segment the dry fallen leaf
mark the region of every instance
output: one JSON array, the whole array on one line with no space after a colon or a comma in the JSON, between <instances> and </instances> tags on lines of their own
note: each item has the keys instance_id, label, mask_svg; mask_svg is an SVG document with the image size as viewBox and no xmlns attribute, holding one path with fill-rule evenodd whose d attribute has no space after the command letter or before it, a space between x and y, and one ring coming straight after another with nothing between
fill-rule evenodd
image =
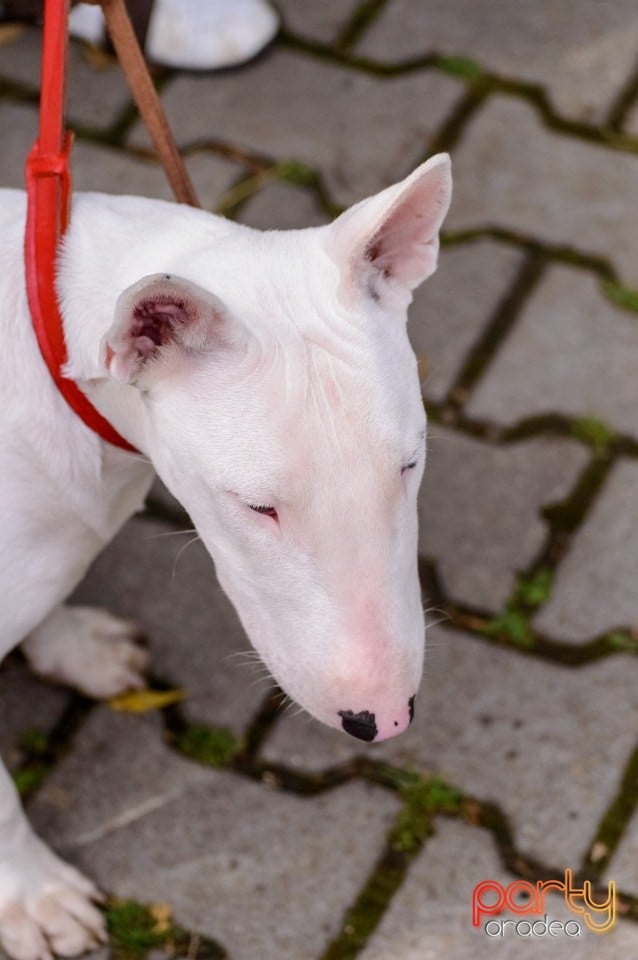
<instances>
[{"instance_id":1,"label":"dry fallen leaf","mask_svg":"<svg viewBox=\"0 0 638 960\"><path fill-rule=\"evenodd\" d=\"M25 25L20 23L12 22L0 24L0 46L11 42L22 34L25 29Z\"/></svg>"},{"instance_id":2,"label":"dry fallen leaf","mask_svg":"<svg viewBox=\"0 0 638 960\"><path fill-rule=\"evenodd\" d=\"M114 710L120 712L126 712L139 714L161 709L186 698L186 691L179 689L165 691L161 690L144 689L142 690L132 691L110 699L107 704Z\"/></svg>"},{"instance_id":3,"label":"dry fallen leaf","mask_svg":"<svg viewBox=\"0 0 638 960\"><path fill-rule=\"evenodd\" d=\"M154 903L149 906L149 911L150 915L154 921L154 932L160 934L167 932L171 928L172 914L172 908L170 904L162 903Z\"/></svg>"}]
</instances>

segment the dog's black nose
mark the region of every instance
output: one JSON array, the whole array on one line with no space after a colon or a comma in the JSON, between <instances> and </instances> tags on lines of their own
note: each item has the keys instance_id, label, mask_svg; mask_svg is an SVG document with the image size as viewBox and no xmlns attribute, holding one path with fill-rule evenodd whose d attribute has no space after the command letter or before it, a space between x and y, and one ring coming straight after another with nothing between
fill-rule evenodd
<instances>
[{"instance_id":1,"label":"dog's black nose","mask_svg":"<svg viewBox=\"0 0 638 960\"><path fill-rule=\"evenodd\" d=\"M409 718L411 724L414 717L414 710L415 694L408 700Z\"/></svg>"},{"instance_id":2,"label":"dog's black nose","mask_svg":"<svg viewBox=\"0 0 638 960\"><path fill-rule=\"evenodd\" d=\"M366 741L373 741L377 733L377 728L374 714L367 711L362 711L356 714L348 710L337 711L342 719L342 726L345 732L359 739Z\"/></svg>"}]
</instances>

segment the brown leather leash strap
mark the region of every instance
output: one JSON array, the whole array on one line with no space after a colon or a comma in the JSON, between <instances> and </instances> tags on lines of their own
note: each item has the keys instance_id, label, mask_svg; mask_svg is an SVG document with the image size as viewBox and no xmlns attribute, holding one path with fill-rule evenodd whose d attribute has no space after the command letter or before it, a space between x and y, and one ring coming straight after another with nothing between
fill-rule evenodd
<instances>
[{"instance_id":1,"label":"brown leather leash strap","mask_svg":"<svg viewBox=\"0 0 638 960\"><path fill-rule=\"evenodd\" d=\"M199 201L169 126L159 97L153 84L132 23L123 0L89 0L101 5L111 41L135 102L155 147L177 202L199 207Z\"/></svg>"}]
</instances>

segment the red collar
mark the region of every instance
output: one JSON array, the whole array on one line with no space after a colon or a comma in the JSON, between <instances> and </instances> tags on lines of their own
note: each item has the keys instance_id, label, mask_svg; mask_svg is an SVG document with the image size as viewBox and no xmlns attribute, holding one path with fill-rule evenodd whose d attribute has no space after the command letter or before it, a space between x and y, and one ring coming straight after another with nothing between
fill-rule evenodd
<instances>
[{"instance_id":1,"label":"red collar","mask_svg":"<svg viewBox=\"0 0 638 960\"><path fill-rule=\"evenodd\" d=\"M68 223L70 191L69 155L72 138L64 129L62 121L66 67L67 23L69 0L46 0L44 21L39 136L26 161L27 213L25 241L25 262L27 294L33 325L42 355L54 381L67 402L85 424L106 441L127 451L137 452L96 409L74 381L67 378L62 372L67 359L62 319L59 310L55 286L58 245Z\"/></svg>"}]
</instances>

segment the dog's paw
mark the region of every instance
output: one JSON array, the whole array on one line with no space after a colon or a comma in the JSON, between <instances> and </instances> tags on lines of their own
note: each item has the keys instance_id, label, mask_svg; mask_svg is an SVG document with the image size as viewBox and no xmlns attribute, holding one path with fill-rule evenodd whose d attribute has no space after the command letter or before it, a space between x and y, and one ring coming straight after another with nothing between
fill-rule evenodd
<instances>
[{"instance_id":1,"label":"dog's paw","mask_svg":"<svg viewBox=\"0 0 638 960\"><path fill-rule=\"evenodd\" d=\"M107 936L104 918L94 904L103 899L96 887L78 871L61 860L32 833L25 840L25 847L11 864L0 863L0 945L14 960L52 960L53 953L63 956L75 956L106 942Z\"/></svg>"},{"instance_id":2,"label":"dog's paw","mask_svg":"<svg viewBox=\"0 0 638 960\"><path fill-rule=\"evenodd\" d=\"M69 684L87 695L99 699L111 698L127 690L144 688L145 684L143 673L149 661L148 652L140 646L140 630L134 622L120 619L105 611L87 607L62 606L52 613L22 644L22 648L34 671L44 677Z\"/></svg>"}]
</instances>

